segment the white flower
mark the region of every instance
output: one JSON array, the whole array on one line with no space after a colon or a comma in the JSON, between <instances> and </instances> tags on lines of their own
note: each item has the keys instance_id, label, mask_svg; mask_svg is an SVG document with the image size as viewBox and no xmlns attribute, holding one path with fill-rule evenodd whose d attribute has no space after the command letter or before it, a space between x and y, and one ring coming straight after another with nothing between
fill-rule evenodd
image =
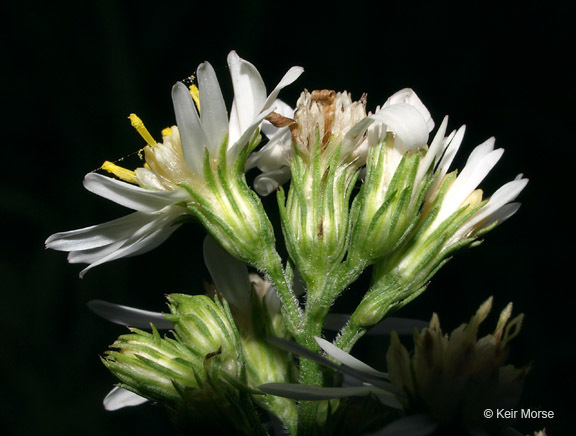
<instances>
[{"instance_id":1,"label":"white flower","mask_svg":"<svg viewBox=\"0 0 576 436\"><path fill-rule=\"evenodd\" d=\"M497 189L491 197L484 199L482 190L477 188L503 155L503 149L495 149L493 137L477 146L471 153L462 171L449 169L462 142L465 130L464 126L446 136L448 118L445 117L430 145L408 153L396 170L399 175L389 173L386 169L379 172L378 168L395 159L392 148L381 148L378 156L369 158L366 180L362 188L366 194L358 197L365 203L356 209L360 211L353 234L351 246L355 249L358 257L374 264L371 288L361 302L352 318L357 325L368 326L376 324L391 310L397 310L424 290L432 277L449 259L456 250L476 245L478 238L513 215L519 209L519 203L513 202L528 183L521 175Z\"/></svg>"},{"instance_id":2,"label":"white flower","mask_svg":"<svg viewBox=\"0 0 576 436\"><path fill-rule=\"evenodd\" d=\"M264 121L261 127L261 131L268 137L268 142L259 150L251 154L247 161L246 170L256 167L263 173L256 176L253 184L254 188L260 195L265 196L273 192L281 185L290 179L290 161L292 154L292 135L289 126L277 127L268 121ZM290 120L294 115L294 109L282 101L277 100L276 104L275 112L285 118Z\"/></svg>"},{"instance_id":3,"label":"white flower","mask_svg":"<svg viewBox=\"0 0 576 436\"><path fill-rule=\"evenodd\" d=\"M291 68L268 97L265 86L256 68L232 51L227 57L234 90L234 97L229 120L223 97L213 67L207 62L202 63L197 70L199 88L188 89L182 82L174 86L172 93L178 127L163 130L163 142L157 143L137 116L131 114L132 123L148 144L144 149L146 164L132 172L107 161L101 168L116 175L121 181L90 172L85 178L84 185L90 191L136 211L126 217L98 225L52 235L46 241L47 248L70 252L69 261L73 263L88 263L81 276L94 266L116 259L146 252L161 244L181 223L184 215L202 213L212 208L228 218L226 225L245 227L246 223L257 226L261 217L258 208L242 190L240 177L230 176L236 170L238 160L245 159L253 142L253 136L265 117L274 110L280 90L295 80L304 71L299 67ZM215 191L222 188L221 183L209 182L220 165L224 166L233 189L224 189L232 198ZM243 210L240 217L231 212L238 203ZM234 246L229 244L228 249L234 251Z\"/></svg>"},{"instance_id":4,"label":"white flower","mask_svg":"<svg viewBox=\"0 0 576 436\"><path fill-rule=\"evenodd\" d=\"M488 200L484 201L481 190L476 189L502 156L503 150L494 148L494 138L489 139L474 149L461 173L448 171L462 142L465 130L464 126L446 136L448 117L444 118L431 144L427 146L428 134L434 126L431 116L416 94L411 89L404 89L395 94L374 115L367 117L372 120L367 132L369 151L364 182L352 208L354 227L351 238L350 253L355 262L376 263L397 250L397 258L403 258L402 265L417 264L413 255L407 255L407 247L422 246L431 242L433 234L436 241L442 238L446 254L460 242L475 238L496 223L501 223L517 211L519 204L513 202L529 181L521 176L499 188ZM424 256L431 251L427 247L417 251Z\"/></svg>"},{"instance_id":5,"label":"white flower","mask_svg":"<svg viewBox=\"0 0 576 436\"><path fill-rule=\"evenodd\" d=\"M410 269L422 260L423 256L430 255L432 245L441 244L436 247L440 257L445 258L461 244L471 243L486 231L503 222L515 213L521 204L513 202L529 182L519 174L514 180L504 184L487 199L483 199L483 191L477 187L493 168L502 156L504 149L494 149L495 139L491 138L474 148L461 172L456 171L446 174L462 141L465 130L464 126L445 137L447 119L446 117L418 169L415 183L420 183L428 169L433 168L433 183L426 193L422 208L423 212L416 236L401 253L403 259L399 264L399 269Z\"/></svg>"},{"instance_id":6,"label":"white flower","mask_svg":"<svg viewBox=\"0 0 576 436\"><path fill-rule=\"evenodd\" d=\"M494 149L495 139L491 138L475 148L469 156L464 168L459 175L455 172L451 173L454 179L448 183L435 218L426 231L427 235L431 234L444 221L463 208L471 208L483 202L483 194L481 190L476 189L479 185L500 159L504 152L502 148ZM448 245L496 222L501 223L515 213L519 207L519 203L512 203L529 182L519 174L514 180L505 184L495 192L481 208L462 225L447 244ZM461 143L465 130L464 126L447 137L444 137L446 118L428 152L434 158L436 179L434 184L426 195L426 203L430 208L438 196L444 184L447 171ZM422 167L418 176L424 171Z\"/></svg>"},{"instance_id":7,"label":"white flower","mask_svg":"<svg viewBox=\"0 0 576 436\"><path fill-rule=\"evenodd\" d=\"M226 140L226 153L228 164L232 164L249 141L266 116L274 110L277 97L282 88L292 83L304 70L300 67L292 67L272 92L267 97L264 83L256 68L250 63L240 58L234 51L228 55L228 62L234 90L234 96L229 121L224 101L214 70L208 62L201 64L197 71L199 95L200 116L197 107L187 87L181 83L176 84L172 93L176 118L180 133L183 156L191 172L197 175L203 175L204 154L206 149L212 158L218 158L221 146Z\"/></svg>"},{"instance_id":8,"label":"white flower","mask_svg":"<svg viewBox=\"0 0 576 436\"><path fill-rule=\"evenodd\" d=\"M397 139L397 149L401 150L400 155L408 150L417 148L426 144L428 134L433 128L434 124L428 111L414 92L410 89L404 89L392 95L384 104L382 108L378 107L374 114L366 114L364 95L360 101L352 101L350 94L346 92L338 93L328 90L308 92L303 92L297 103L296 113L290 106L278 104L276 112L286 119L294 118L294 124L288 127L276 128L268 123L263 126L263 130L270 140L260 151L256 152L249 158L250 168L256 166L263 172L255 178L254 188L262 195L268 195L281 185L290 179L290 161L293 154L293 145L304 150L309 142L315 138L317 127L322 138L331 139L333 145L341 145L341 157L359 167L365 163L370 146L382 142L387 132L391 132ZM395 166L388 169L393 173Z\"/></svg>"}]
</instances>

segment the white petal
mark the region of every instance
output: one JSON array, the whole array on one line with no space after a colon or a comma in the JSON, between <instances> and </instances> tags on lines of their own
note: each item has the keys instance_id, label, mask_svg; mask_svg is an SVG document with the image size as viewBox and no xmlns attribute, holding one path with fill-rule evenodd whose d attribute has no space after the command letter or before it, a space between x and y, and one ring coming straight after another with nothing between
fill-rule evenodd
<instances>
[{"instance_id":1,"label":"white petal","mask_svg":"<svg viewBox=\"0 0 576 436\"><path fill-rule=\"evenodd\" d=\"M518 209L519 204L515 204L511 207L503 208L518 197L518 196L528 183L528 179L519 179L507 183L498 189L491 197L488 202L473 218L469 224L473 225L486 219L488 220L483 225L483 227L489 226L495 221L499 221L499 223L508 218Z\"/></svg>"},{"instance_id":2,"label":"white petal","mask_svg":"<svg viewBox=\"0 0 576 436\"><path fill-rule=\"evenodd\" d=\"M436 170L440 175L441 180L447 172L454 159L461 144L465 133L466 127L467 126L463 125L455 132L452 132L443 142L442 149L443 153L442 157L438 163Z\"/></svg>"},{"instance_id":3,"label":"white petal","mask_svg":"<svg viewBox=\"0 0 576 436\"><path fill-rule=\"evenodd\" d=\"M294 109L290 106L281 100L276 99L270 108L276 113L281 115L287 118L293 118L294 114ZM290 131L288 127L284 127L280 128L276 127L269 122L264 120L261 127L261 131L271 140L273 136L274 136L280 132Z\"/></svg>"},{"instance_id":4,"label":"white petal","mask_svg":"<svg viewBox=\"0 0 576 436\"><path fill-rule=\"evenodd\" d=\"M228 117L225 102L214 69L208 62L204 62L198 67L197 72L198 85L200 98L201 118L202 126L207 137L209 150L212 156L216 156L228 130Z\"/></svg>"},{"instance_id":5,"label":"white petal","mask_svg":"<svg viewBox=\"0 0 576 436\"><path fill-rule=\"evenodd\" d=\"M397 137L402 144L394 144L401 147L400 152L403 153L409 150L415 149L426 144L428 139L428 129L426 121L418 110L412 106L404 103L397 104L385 107L376 113L370 116L374 120L384 123L390 131L394 132L396 139Z\"/></svg>"},{"instance_id":6,"label":"white petal","mask_svg":"<svg viewBox=\"0 0 576 436\"><path fill-rule=\"evenodd\" d=\"M321 355L293 342L273 337L269 337L267 341L293 354L298 355L319 363L324 366L331 368L345 375L348 375L357 379L363 381L387 392L394 392L395 390L392 385L381 377L343 365L340 365L326 358Z\"/></svg>"},{"instance_id":7,"label":"white petal","mask_svg":"<svg viewBox=\"0 0 576 436\"><path fill-rule=\"evenodd\" d=\"M489 217L489 219L482 227L486 227L497 221L499 226L501 224L516 213L520 207L522 203L516 202L514 203L510 203L503 206L499 209L491 214Z\"/></svg>"},{"instance_id":8,"label":"white petal","mask_svg":"<svg viewBox=\"0 0 576 436\"><path fill-rule=\"evenodd\" d=\"M229 141L229 148L227 152L227 158L230 163L234 162L242 149L242 148L246 146L251 139L255 132L258 127L264 119L266 117L272 112L272 108L264 112L263 112L256 117L252 123L244 130L239 138L232 144Z\"/></svg>"},{"instance_id":9,"label":"white petal","mask_svg":"<svg viewBox=\"0 0 576 436\"><path fill-rule=\"evenodd\" d=\"M331 343L319 337L314 338L323 351L338 361L351 368L379 377L387 377L387 374L373 368L340 349Z\"/></svg>"},{"instance_id":10,"label":"white petal","mask_svg":"<svg viewBox=\"0 0 576 436\"><path fill-rule=\"evenodd\" d=\"M504 150L500 149L489 151L484 147L473 157L469 159L467 164L449 189L444 200L441 214L444 218L459 208L467 197L473 192L501 158Z\"/></svg>"},{"instance_id":11,"label":"white petal","mask_svg":"<svg viewBox=\"0 0 576 436\"><path fill-rule=\"evenodd\" d=\"M248 311L250 308L250 293L251 287L247 266L232 256L225 250L211 237L208 236L204 240L203 248L204 260L216 287L217 291L223 294L227 301L243 311Z\"/></svg>"},{"instance_id":12,"label":"white petal","mask_svg":"<svg viewBox=\"0 0 576 436\"><path fill-rule=\"evenodd\" d=\"M291 135L289 131L278 134L258 152L252 153L248 160L252 166L257 166L262 172L266 172L276 170L284 166L290 166L291 144Z\"/></svg>"},{"instance_id":13,"label":"white petal","mask_svg":"<svg viewBox=\"0 0 576 436\"><path fill-rule=\"evenodd\" d=\"M84 179L84 185L87 190L116 203L135 210L145 212L151 212L159 210L168 205L176 203L184 200L188 197L185 191L180 189L173 191L153 191L96 173L88 173Z\"/></svg>"},{"instance_id":14,"label":"white petal","mask_svg":"<svg viewBox=\"0 0 576 436\"><path fill-rule=\"evenodd\" d=\"M135 230L144 225L150 221L150 215L139 212L136 212L120 218L100 224L80 229L64 232L57 233L49 237L46 241L46 248L62 251L82 251L102 247L127 238L135 232Z\"/></svg>"},{"instance_id":15,"label":"white petal","mask_svg":"<svg viewBox=\"0 0 576 436\"><path fill-rule=\"evenodd\" d=\"M344 137L342 142L341 155L344 160L349 160L350 153L354 153L358 154L361 153L358 149L359 147L358 140L375 121L372 117L368 116L361 120L349 129L346 133ZM371 140L371 145L374 145L376 140Z\"/></svg>"},{"instance_id":16,"label":"white petal","mask_svg":"<svg viewBox=\"0 0 576 436\"><path fill-rule=\"evenodd\" d=\"M107 411L112 411L131 406L136 406L144 403L148 401L147 399L125 389L118 387L114 387L107 395L103 401L104 407Z\"/></svg>"},{"instance_id":17,"label":"white petal","mask_svg":"<svg viewBox=\"0 0 576 436\"><path fill-rule=\"evenodd\" d=\"M270 94L263 105L260 109L261 111L272 107L273 109L273 104L282 89L287 86L291 84L303 73L304 69L298 66L293 66L289 70L283 77L274 89Z\"/></svg>"},{"instance_id":18,"label":"white petal","mask_svg":"<svg viewBox=\"0 0 576 436\"><path fill-rule=\"evenodd\" d=\"M174 217L167 216L155 220L140 229L132 236L123 242L122 246L115 249L111 252L104 247L100 252L96 251L91 254L91 258L83 261L91 261L89 266L80 272L81 279L88 271L94 267L110 261L126 257L133 256L147 252L155 248L165 241L181 224L172 224Z\"/></svg>"},{"instance_id":19,"label":"white petal","mask_svg":"<svg viewBox=\"0 0 576 436\"><path fill-rule=\"evenodd\" d=\"M75 264L76 263L85 263L90 264L94 262L113 253L121 248L125 242L127 238L114 242L104 246L95 248L78 251L71 251L67 258L69 263Z\"/></svg>"},{"instance_id":20,"label":"white petal","mask_svg":"<svg viewBox=\"0 0 576 436\"><path fill-rule=\"evenodd\" d=\"M173 328L173 323L165 318L162 313L143 310L121 305L115 304L100 300L93 300L88 303L88 307L95 313L105 319L116 324L133 327L149 329L152 322L157 329L169 329Z\"/></svg>"},{"instance_id":21,"label":"white petal","mask_svg":"<svg viewBox=\"0 0 576 436\"><path fill-rule=\"evenodd\" d=\"M256 177L253 183L254 189L258 194L262 196L266 196L277 190L279 186L285 183L289 180L291 175L290 169L287 165L277 170L269 171L261 174Z\"/></svg>"},{"instance_id":22,"label":"white petal","mask_svg":"<svg viewBox=\"0 0 576 436\"><path fill-rule=\"evenodd\" d=\"M415 186L418 187L424 176L431 166L437 161L440 154L443 150L442 151L448 120L447 115L443 120L424 158L419 166L417 175L415 181Z\"/></svg>"},{"instance_id":23,"label":"white petal","mask_svg":"<svg viewBox=\"0 0 576 436\"><path fill-rule=\"evenodd\" d=\"M385 102L384 107L396 104L401 103L407 104L414 107L422 116L425 119L429 133L434 129L434 122L428 110L417 95L411 88L406 88L399 91L394 94Z\"/></svg>"},{"instance_id":24,"label":"white petal","mask_svg":"<svg viewBox=\"0 0 576 436\"><path fill-rule=\"evenodd\" d=\"M468 157L467 161L465 166L474 166L474 162L478 162L493 151L495 143L495 139L496 138L492 137L475 147Z\"/></svg>"},{"instance_id":25,"label":"white petal","mask_svg":"<svg viewBox=\"0 0 576 436\"><path fill-rule=\"evenodd\" d=\"M228 56L228 61L234 92L234 100L230 118L230 126L229 130L231 142L235 142L252 123L255 117L261 110L266 100L266 90L265 85L257 69L250 63L241 58L232 50Z\"/></svg>"},{"instance_id":26,"label":"white petal","mask_svg":"<svg viewBox=\"0 0 576 436\"><path fill-rule=\"evenodd\" d=\"M189 90L183 83L179 82L172 87L172 98L178 129L180 136L183 156L190 170L197 175L203 175L202 171L205 147L207 146L207 140L206 135L202 126L193 100Z\"/></svg>"}]
</instances>

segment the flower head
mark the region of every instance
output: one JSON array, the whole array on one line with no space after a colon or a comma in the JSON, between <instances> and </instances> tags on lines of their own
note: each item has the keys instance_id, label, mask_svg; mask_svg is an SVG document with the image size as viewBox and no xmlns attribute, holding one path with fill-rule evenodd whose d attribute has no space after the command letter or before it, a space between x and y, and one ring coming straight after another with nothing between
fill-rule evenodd
<instances>
[{"instance_id":1,"label":"flower head","mask_svg":"<svg viewBox=\"0 0 576 436\"><path fill-rule=\"evenodd\" d=\"M450 258L453 253L460 249L477 245L480 237L513 215L519 209L519 203L513 202L529 181L520 175L498 189L487 199L483 198L483 191L477 188L503 155L503 149L495 149L493 137L473 149L461 173L456 170L447 172L463 139L464 126L446 136L447 118L445 118L430 146L406 154L401 160L391 181L382 185L384 195L376 194L371 190L360 196L361 205L357 206L357 224L352 237L352 245L357 247L360 258L368 259L375 264L371 289L364 298L353 317L359 325L368 326L376 324L392 309L402 307L422 292L431 278ZM369 158L366 186L371 175L371 169L378 171ZM377 205L378 209L369 206L372 201ZM363 233L362 229L369 229L371 233ZM378 162L385 155L378 154ZM366 238L365 234L373 235L371 239ZM382 153L375 148L373 153Z\"/></svg>"},{"instance_id":2,"label":"flower head","mask_svg":"<svg viewBox=\"0 0 576 436\"><path fill-rule=\"evenodd\" d=\"M319 283L338 266L349 248L349 232L356 220L356 216L350 216L350 198L361 168L365 164L368 151L381 142L389 131L405 149L424 145L428 134L426 119L428 113L422 105L416 105L417 96L411 99L391 98L373 114L366 114L366 96L354 102L349 93L326 90L304 91L298 101L293 122L289 126L292 133L293 146L290 167L292 178L287 198L279 190L279 202L283 218L283 228L290 254L307 283ZM356 234L362 234L364 238L372 238L371 234L356 229ZM351 244L353 249L359 244Z\"/></svg>"},{"instance_id":3,"label":"flower head","mask_svg":"<svg viewBox=\"0 0 576 436\"><path fill-rule=\"evenodd\" d=\"M91 227L52 235L46 242L46 247L71 252L69 261L89 263L83 274L92 267L111 260L148 251L162 242L179 226L186 215L195 215L228 251L250 263L258 265L263 252L269 251L274 234L259 201L246 184L244 176L244 164L249 153L259 144L257 132L265 117L274 110L280 90L295 80L303 72L301 67L292 67L268 96L260 74L253 65L231 52L227 58L234 90L234 97L229 116L215 72L208 62L202 63L197 69L198 86L188 87L179 81L174 87L172 93L177 125L162 132L162 142L158 143L136 115L129 116L133 125L147 143L143 150L145 165L132 171L107 161L101 168L115 175L119 180L92 173L86 176L85 185L90 191L137 211L128 217Z\"/></svg>"},{"instance_id":4,"label":"flower head","mask_svg":"<svg viewBox=\"0 0 576 436\"><path fill-rule=\"evenodd\" d=\"M468 323L460 326L447 336L442 332L437 314L433 316L429 327L415 332L414 337L415 348L412 356L400 342L397 335L392 335L392 342L387 354L388 369L391 382L404 395L398 398L407 414L428 413L439 425L473 428L489 428L507 424L498 420L486 420L482 412L486 409L513 408L519 400L525 375L529 369L505 365L510 341L519 333L523 314L511 319L512 304L508 305L501 313L494 331L478 340L479 325L487 318L492 306L492 298L489 298L478 310Z\"/></svg>"},{"instance_id":5,"label":"flower head","mask_svg":"<svg viewBox=\"0 0 576 436\"><path fill-rule=\"evenodd\" d=\"M124 386L146 398L170 403L182 401L182 389L199 389L207 380L208 374L217 371L212 375L219 379L221 374L240 379L242 375L242 361L238 346L239 340L235 325L224 305L205 296L190 296L174 294L169 297L171 315L166 315L175 327L175 338L161 337L153 325L151 333L131 327L131 333L120 337L112 346L112 350L107 353L104 363L122 382Z\"/></svg>"}]
</instances>

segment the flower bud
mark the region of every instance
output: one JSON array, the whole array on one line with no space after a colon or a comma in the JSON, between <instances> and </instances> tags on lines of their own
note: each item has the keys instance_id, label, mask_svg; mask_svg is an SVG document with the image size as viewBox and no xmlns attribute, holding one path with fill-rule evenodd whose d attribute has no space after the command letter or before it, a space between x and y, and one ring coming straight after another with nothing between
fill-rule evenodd
<instances>
[{"instance_id":1,"label":"flower bud","mask_svg":"<svg viewBox=\"0 0 576 436\"><path fill-rule=\"evenodd\" d=\"M316 290L321 290L328 274L342 261L347 249L349 201L358 173L358 165L352 154L354 147L343 150L345 141L351 142L346 135L365 115L365 101L352 102L349 94L326 90L318 90L311 93L305 92L300 97L295 115L295 124L291 127L294 144L294 155L291 162L292 181L287 197L280 189L279 200L283 229L290 255L308 286L309 296L313 297Z\"/></svg>"},{"instance_id":2,"label":"flower bud","mask_svg":"<svg viewBox=\"0 0 576 436\"><path fill-rule=\"evenodd\" d=\"M157 329L152 325L152 333L133 328L130 334L120 336L103 358L104 364L121 380L121 386L151 400L161 403L174 410L184 408L197 407L196 402L200 397L205 401L213 401L215 405L222 400L221 396L224 391L238 392L228 383L232 379L244 384L243 364L238 333L225 302L202 295L193 296L178 294L168 295L171 314L165 316L174 323L174 338L160 336Z\"/></svg>"},{"instance_id":3,"label":"flower bud","mask_svg":"<svg viewBox=\"0 0 576 436\"><path fill-rule=\"evenodd\" d=\"M418 220L427 183L415 183L420 162L426 151L421 149L401 155L395 147L395 138L389 133L384 141L370 148L366 169L366 177L359 193L354 200L351 215L352 231L349 252L349 256L357 262L372 264L393 251L410 235Z\"/></svg>"},{"instance_id":4,"label":"flower bud","mask_svg":"<svg viewBox=\"0 0 576 436\"><path fill-rule=\"evenodd\" d=\"M204 295L197 295L193 296L182 294L170 294L168 298L172 315L165 316L174 323L176 337L179 342L184 344L199 356L218 356L217 360L221 363L219 368L235 378L239 378L242 363L240 356L238 334L234 321L228 309L217 298L213 300Z\"/></svg>"}]
</instances>

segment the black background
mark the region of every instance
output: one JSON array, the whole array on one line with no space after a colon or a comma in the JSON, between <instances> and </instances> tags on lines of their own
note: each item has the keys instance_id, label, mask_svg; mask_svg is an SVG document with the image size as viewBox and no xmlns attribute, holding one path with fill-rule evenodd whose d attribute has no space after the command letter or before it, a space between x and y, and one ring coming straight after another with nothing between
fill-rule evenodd
<instances>
[{"instance_id":1,"label":"black background","mask_svg":"<svg viewBox=\"0 0 576 436\"><path fill-rule=\"evenodd\" d=\"M512 342L511 363L532 366L521 406L554 411L557 417L547 421L519 421L515 427L526 434L546 425L551 436L571 434L574 402L572 281L573 180L573 45L574 9L552 2L376 2L354 1L342 5L250 0L245 2L127 1L102 0L97 2L13 2L3 6L0 45L2 52L2 121L0 206L3 230L1 259L0 425L14 435L70 435L171 434L164 413L151 405L105 413L100 402L115 382L98 358L124 329L99 319L86 308L87 301L97 298L152 310L163 310L165 292L199 292L208 278L199 246L204 230L194 225L182 227L170 240L152 253L103 265L78 279L79 265L67 265L64 254L45 250L42 242L53 232L83 227L124 215L127 211L82 189L82 176L105 161L128 156L144 145L126 118L131 111L139 115L156 138L162 128L174 123L170 94L171 84L192 74L201 61L210 60L224 86L229 86L226 55L232 48L258 68L270 90L291 65L301 65L307 71L280 97L293 103L302 88L348 90L357 98L366 91L370 110L402 87L413 87L438 123L448 113L452 129L464 123L468 126L458 166L474 146L492 135L507 153L483 185L487 194L522 171L529 179L518 215L488 235L482 246L457 255L435 278L426 293L399 314L427 319L437 311L447 331L466 321L486 297L494 295L496 312L510 301L526 316L522 334ZM369 337L359 347L356 355L382 367L385 344ZM355 297L352 289L336 309ZM264 202L273 208L273 197ZM496 313L486 322L495 323Z\"/></svg>"}]
</instances>

